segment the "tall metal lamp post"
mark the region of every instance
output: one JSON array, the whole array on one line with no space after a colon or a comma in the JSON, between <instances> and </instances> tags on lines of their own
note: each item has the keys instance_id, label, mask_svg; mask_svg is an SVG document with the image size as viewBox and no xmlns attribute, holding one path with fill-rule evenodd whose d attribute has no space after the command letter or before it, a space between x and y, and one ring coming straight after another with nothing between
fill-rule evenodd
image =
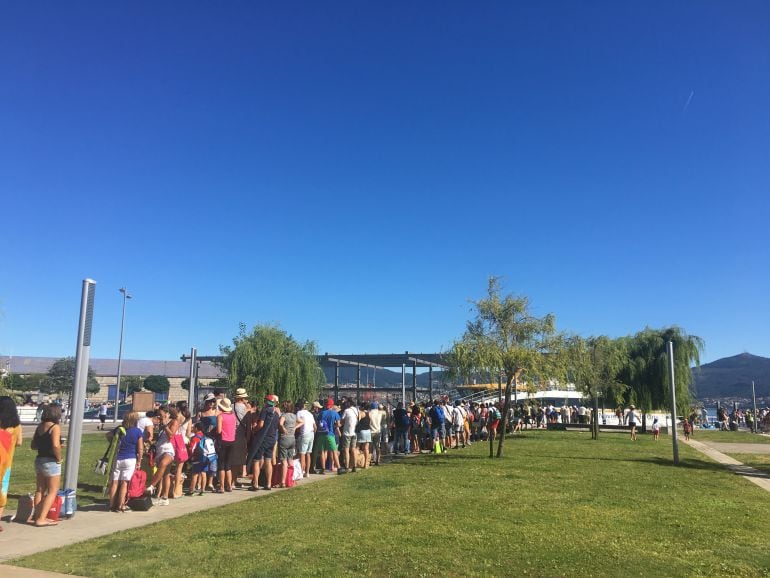
<instances>
[{"instance_id":1,"label":"tall metal lamp post","mask_svg":"<svg viewBox=\"0 0 770 578\"><path fill-rule=\"evenodd\" d=\"M132 298L125 287L118 289L123 296L120 336L117 373L116 394L114 414L113 419L113 423L117 422L119 406L120 394L121 367L122 363L122 353L124 330L125 313L127 300Z\"/></svg>"}]
</instances>

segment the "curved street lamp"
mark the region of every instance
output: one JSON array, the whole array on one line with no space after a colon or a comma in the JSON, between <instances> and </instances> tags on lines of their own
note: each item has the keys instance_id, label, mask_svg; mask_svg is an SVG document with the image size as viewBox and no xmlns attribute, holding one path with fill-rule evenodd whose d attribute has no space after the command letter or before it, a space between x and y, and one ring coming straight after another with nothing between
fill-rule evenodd
<instances>
[{"instance_id":1,"label":"curved street lamp","mask_svg":"<svg viewBox=\"0 0 770 578\"><path fill-rule=\"evenodd\" d=\"M117 422L119 406L121 373L122 355L123 340L126 303L127 300L132 298L125 287L118 289L123 296L123 298L119 349L117 373L116 394L114 414L113 419L113 423ZM126 399L128 394L126 391Z\"/></svg>"}]
</instances>

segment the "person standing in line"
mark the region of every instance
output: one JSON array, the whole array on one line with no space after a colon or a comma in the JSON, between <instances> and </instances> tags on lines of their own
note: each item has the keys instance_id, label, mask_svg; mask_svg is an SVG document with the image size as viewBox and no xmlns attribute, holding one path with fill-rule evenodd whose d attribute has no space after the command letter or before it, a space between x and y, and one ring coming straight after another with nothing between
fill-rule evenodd
<instances>
[{"instance_id":1,"label":"person standing in line","mask_svg":"<svg viewBox=\"0 0 770 578\"><path fill-rule=\"evenodd\" d=\"M382 452L381 453L382 433L382 420L384 413L381 409L378 402L374 400L371 404L369 414L371 437L372 461L373 465L379 465Z\"/></svg>"},{"instance_id":2,"label":"person standing in line","mask_svg":"<svg viewBox=\"0 0 770 578\"><path fill-rule=\"evenodd\" d=\"M279 449L279 458L281 462L281 478L280 487L287 487L287 476L289 464L293 461L296 451L296 431L302 427L303 423L293 411L294 407L292 401L288 400L284 400L282 404L282 413L279 420L278 430L280 435L278 443Z\"/></svg>"},{"instance_id":3,"label":"person standing in line","mask_svg":"<svg viewBox=\"0 0 770 578\"><path fill-rule=\"evenodd\" d=\"M108 407L106 401L102 401L99 407L98 416L101 425L97 426L97 430L104 431L108 412Z\"/></svg>"},{"instance_id":4,"label":"person standing in line","mask_svg":"<svg viewBox=\"0 0 770 578\"><path fill-rule=\"evenodd\" d=\"M175 452L173 439L179 427L177 408L163 405L159 410L159 431L156 444L156 456L155 460L156 470L146 492L151 496L157 491L159 497L155 505L162 506L168 506L171 487L171 466L175 459Z\"/></svg>"},{"instance_id":5,"label":"person standing in line","mask_svg":"<svg viewBox=\"0 0 770 578\"><path fill-rule=\"evenodd\" d=\"M395 428L394 453L399 453L406 454L408 450L407 443L408 438L409 418L407 411L404 408L403 403L399 401L393 413L393 419Z\"/></svg>"},{"instance_id":6,"label":"person standing in line","mask_svg":"<svg viewBox=\"0 0 770 578\"><path fill-rule=\"evenodd\" d=\"M142 430L137 427L138 413L131 411L124 416L122 426L126 432L119 443L111 475L111 480L115 487L111 493L110 510L114 512L124 512L128 509L126 505L128 485L138 464L141 464L144 448Z\"/></svg>"},{"instance_id":7,"label":"person standing in line","mask_svg":"<svg viewBox=\"0 0 770 578\"><path fill-rule=\"evenodd\" d=\"M334 410L334 402L330 397L326 402L326 408L320 415L318 425L320 433L324 434L320 445L322 465L319 474L324 474L325 472L327 457L327 453L331 452L332 468L333 473L338 471L340 466L338 448L335 436L340 435L340 416L338 412Z\"/></svg>"},{"instance_id":8,"label":"person standing in line","mask_svg":"<svg viewBox=\"0 0 770 578\"><path fill-rule=\"evenodd\" d=\"M359 417L359 410L351 400L346 400L345 407L342 418L342 427L341 450L342 454L340 474L350 471L354 473L357 471L356 464L356 457L357 453L356 446L357 441L356 428Z\"/></svg>"},{"instance_id":9,"label":"person standing in line","mask_svg":"<svg viewBox=\"0 0 770 578\"><path fill-rule=\"evenodd\" d=\"M635 406L631 405L626 415L626 420L630 428L630 438L633 442L637 440L637 426L638 416L635 411Z\"/></svg>"},{"instance_id":10,"label":"person standing in line","mask_svg":"<svg viewBox=\"0 0 770 578\"><path fill-rule=\"evenodd\" d=\"M356 434L359 452L363 457L363 468L368 470L370 463L370 447L372 438L371 427L370 407L368 403L362 402L359 408L359 417L356 429Z\"/></svg>"},{"instance_id":11,"label":"person standing in line","mask_svg":"<svg viewBox=\"0 0 770 578\"><path fill-rule=\"evenodd\" d=\"M295 406L297 418L301 421L301 429L298 430L299 437L298 452L304 478L308 477L311 470L311 458L314 446L315 434L317 428L315 418L313 414L305 408L305 401L299 400Z\"/></svg>"},{"instance_id":12,"label":"person standing in line","mask_svg":"<svg viewBox=\"0 0 770 578\"><path fill-rule=\"evenodd\" d=\"M235 445L236 431L236 418L234 414L230 400L226 398L218 399L217 405L219 412L217 416L217 436L219 440L219 449L218 453L219 469L219 486L216 493L232 492L233 481L232 470L232 453Z\"/></svg>"},{"instance_id":13,"label":"person standing in line","mask_svg":"<svg viewBox=\"0 0 770 578\"><path fill-rule=\"evenodd\" d=\"M247 444L249 433L247 416L250 410L250 405L247 392L244 388L239 388L235 391L233 407L233 411L236 421L236 437L231 457L231 464L233 472L232 476L234 481L234 486L238 488L242 487L238 479L247 477L246 466L245 462L248 449Z\"/></svg>"},{"instance_id":14,"label":"person standing in line","mask_svg":"<svg viewBox=\"0 0 770 578\"><path fill-rule=\"evenodd\" d=\"M10 396L0 396L0 519L6 506L15 448L22 445L22 430L16 405ZM0 532L4 529L0 525Z\"/></svg>"},{"instance_id":15,"label":"person standing in line","mask_svg":"<svg viewBox=\"0 0 770 578\"><path fill-rule=\"evenodd\" d=\"M47 516L57 495L60 486L62 457L61 450L61 433L60 424L62 417L61 407L57 405L46 405L41 415L41 422L35 430L31 444L31 449L37 450L37 457L35 461L36 479L36 489L34 497L34 524L39 527L57 525L54 521L48 520Z\"/></svg>"},{"instance_id":16,"label":"person standing in line","mask_svg":"<svg viewBox=\"0 0 770 578\"><path fill-rule=\"evenodd\" d=\"M259 414L246 466L252 465L252 480L251 491L257 491L259 486L259 479L262 468L264 467L265 479L264 490L271 490L273 463L275 448L277 441L278 425L280 418L280 414L276 407L279 401L278 395L270 394L265 397L265 405Z\"/></svg>"},{"instance_id":17,"label":"person standing in line","mask_svg":"<svg viewBox=\"0 0 770 578\"><path fill-rule=\"evenodd\" d=\"M465 418L463 409L460 400L456 400L453 407L452 412L453 433L455 448L459 448L461 444L464 449L465 447L465 440L463 436L464 430L464 424Z\"/></svg>"}]
</instances>

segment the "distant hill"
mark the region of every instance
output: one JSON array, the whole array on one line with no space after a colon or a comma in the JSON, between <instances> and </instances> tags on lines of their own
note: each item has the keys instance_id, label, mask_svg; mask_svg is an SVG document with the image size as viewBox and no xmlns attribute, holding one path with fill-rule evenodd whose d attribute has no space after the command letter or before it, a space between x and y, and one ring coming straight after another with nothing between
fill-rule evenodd
<instances>
[{"instance_id":1,"label":"distant hill","mask_svg":"<svg viewBox=\"0 0 770 578\"><path fill-rule=\"evenodd\" d=\"M702 365L699 369L693 369L695 391L697 398L751 398L751 381L755 382L756 393L757 397L770 397L770 358L758 356L747 353L743 353L735 356L723 358L707 364Z\"/></svg>"}]
</instances>

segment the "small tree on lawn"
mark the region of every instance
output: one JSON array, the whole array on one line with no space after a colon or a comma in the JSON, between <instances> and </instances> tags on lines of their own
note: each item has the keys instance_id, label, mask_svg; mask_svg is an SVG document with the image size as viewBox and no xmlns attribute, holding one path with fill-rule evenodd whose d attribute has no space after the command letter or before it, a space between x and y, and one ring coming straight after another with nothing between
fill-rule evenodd
<instances>
[{"instance_id":1,"label":"small tree on lawn","mask_svg":"<svg viewBox=\"0 0 770 578\"><path fill-rule=\"evenodd\" d=\"M667 357L667 342L672 340L674 347L674 357L677 405L677 412L683 414L687 412L693 396L690 388L693 381L691 367L700 363L700 354L706 345L700 337L688 334L681 328L675 326L662 329L647 328L630 338L626 338L629 355L628 363L622 376L631 389L630 394L642 412L642 430L646 430L646 414L655 409L663 407L670 408L670 381Z\"/></svg>"},{"instance_id":2,"label":"small tree on lawn","mask_svg":"<svg viewBox=\"0 0 770 578\"><path fill-rule=\"evenodd\" d=\"M621 374L628 361L628 353L625 340L619 339L614 340L604 336L584 338L577 336L572 336L566 340L565 358L568 374L581 392L592 400L594 418L592 422L592 438L597 440L599 431L597 398L600 394L616 403L622 399L623 392L628 388L621 380Z\"/></svg>"},{"instance_id":3,"label":"small tree on lawn","mask_svg":"<svg viewBox=\"0 0 770 578\"><path fill-rule=\"evenodd\" d=\"M464 376L474 372L496 376L502 374L505 378L505 390L502 409L503 417L496 457L502 456L512 388L517 386L520 379L544 381L551 378L557 378L563 373L561 354L563 347L563 337L556 331L555 318L551 313L539 318L531 314L529 298L522 296L503 295L499 278L491 277L488 282L487 297L473 302L474 318L467 322L466 330L461 339L453 344L448 356L450 369L454 374ZM490 441L490 457L493 457L493 447Z\"/></svg>"},{"instance_id":4,"label":"small tree on lawn","mask_svg":"<svg viewBox=\"0 0 770 578\"><path fill-rule=\"evenodd\" d=\"M227 372L231 386L245 388L254 399L258 399L268 393L275 393L282 399L316 399L326 378L316 359L316 344L311 341L299 342L286 332L277 327L268 325L256 325L250 333L244 324L240 324L239 334L233 340L233 346L221 346L220 351L226 357L222 365Z\"/></svg>"}]
</instances>

